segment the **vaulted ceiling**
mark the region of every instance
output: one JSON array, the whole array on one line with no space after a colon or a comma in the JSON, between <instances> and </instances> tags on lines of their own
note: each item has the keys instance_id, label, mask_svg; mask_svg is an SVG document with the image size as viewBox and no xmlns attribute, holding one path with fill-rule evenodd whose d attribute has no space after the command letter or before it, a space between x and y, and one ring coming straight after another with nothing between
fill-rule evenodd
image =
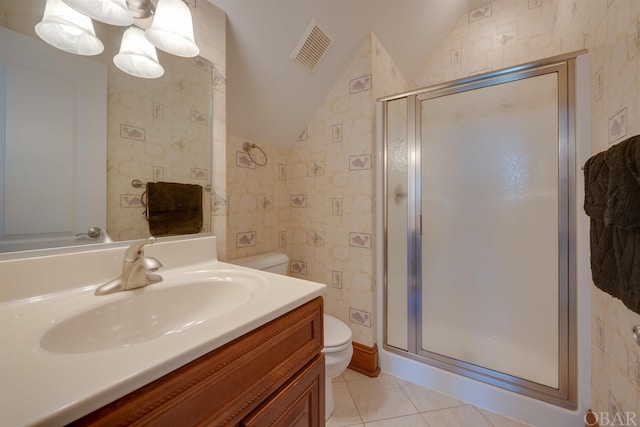
<instances>
[{"instance_id":1,"label":"vaulted ceiling","mask_svg":"<svg viewBox=\"0 0 640 427\"><path fill-rule=\"evenodd\" d=\"M426 59L470 8L474 8L485 0L425 0L208 0L227 13L227 133L243 139L288 147L292 146L369 34L373 32L395 61L401 73L409 82L419 72ZM313 19L335 40L315 70L311 72L289 57Z\"/></svg>"}]
</instances>

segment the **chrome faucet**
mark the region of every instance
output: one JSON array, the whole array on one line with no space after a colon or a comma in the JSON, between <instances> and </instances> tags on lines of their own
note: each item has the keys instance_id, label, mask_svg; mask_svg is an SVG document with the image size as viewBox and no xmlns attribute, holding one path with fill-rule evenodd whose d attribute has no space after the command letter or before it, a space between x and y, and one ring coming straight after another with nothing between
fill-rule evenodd
<instances>
[{"instance_id":1,"label":"chrome faucet","mask_svg":"<svg viewBox=\"0 0 640 427\"><path fill-rule=\"evenodd\" d=\"M144 256L144 246L155 242L155 237L149 237L148 239L134 243L125 251L122 272L120 276L98 287L95 292L95 295L103 295L135 289L159 282L163 280L161 276L153 273L163 266L156 258Z\"/></svg>"}]
</instances>

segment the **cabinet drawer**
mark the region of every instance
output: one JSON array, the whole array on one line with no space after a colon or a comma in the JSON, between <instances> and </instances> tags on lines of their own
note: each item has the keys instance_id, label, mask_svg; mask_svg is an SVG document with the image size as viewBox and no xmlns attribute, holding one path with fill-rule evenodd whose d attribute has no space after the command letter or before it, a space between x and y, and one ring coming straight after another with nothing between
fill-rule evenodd
<instances>
[{"instance_id":1,"label":"cabinet drawer","mask_svg":"<svg viewBox=\"0 0 640 427\"><path fill-rule=\"evenodd\" d=\"M118 425L191 426L198 425L217 426L236 425L246 416L319 354L323 347L323 335L322 298L318 297L302 306L193 361L186 365L78 420L70 425Z\"/></svg>"},{"instance_id":2,"label":"cabinet drawer","mask_svg":"<svg viewBox=\"0 0 640 427\"><path fill-rule=\"evenodd\" d=\"M285 427L315 427L324 426L325 409L324 404L325 382L325 367L324 354L320 354L300 372L259 407L241 423L241 427L260 427L264 426Z\"/></svg>"}]
</instances>

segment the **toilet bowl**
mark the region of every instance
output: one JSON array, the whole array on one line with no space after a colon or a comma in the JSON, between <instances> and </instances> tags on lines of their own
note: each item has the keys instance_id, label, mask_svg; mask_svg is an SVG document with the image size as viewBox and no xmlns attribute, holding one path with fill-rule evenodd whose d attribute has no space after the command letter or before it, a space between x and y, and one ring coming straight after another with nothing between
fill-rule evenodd
<instances>
[{"instance_id":1,"label":"toilet bowl","mask_svg":"<svg viewBox=\"0 0 640 427\"><path fill-rule=\"evenodd\" d=\"M353 353L352 340L352 332L346 324L331 315L323 314L324 326L324 345L323 352L325 356L325 420L330 417L335 407L333 396L332 380L343 372L349 364ZM279 253L266 253L259 255L231 260L229 263L279 274L287 275L289 259L287 255Z\"/></svg>"},{"instance_id":2,"label":"toilet bowl","mask_svg":"<svg viewBox=\"0 0 640 427\"><path fill-rule=\"evenodd\" d=\"M323 352L325 355L325 421L329 418L335 407L333 396L332 383L332 379L338 376L346 369L350 362L353 353L352 338L352 333L350 329L346 324L332 316L324 314L324 345Z\"/></svg>"}]
</instances>

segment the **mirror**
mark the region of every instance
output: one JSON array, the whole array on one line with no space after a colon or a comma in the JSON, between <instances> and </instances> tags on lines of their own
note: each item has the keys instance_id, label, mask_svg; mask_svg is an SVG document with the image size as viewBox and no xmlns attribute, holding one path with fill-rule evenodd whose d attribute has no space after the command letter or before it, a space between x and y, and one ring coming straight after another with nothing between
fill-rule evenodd
<instances>
[{"instance_id":1,"label":"mirror","mask_svg":"<svg viewBox=\"0 0 640 427\"><path fill-rule=\"evenodd\" d=\"M81 57L60 51L48 45L36 36L33 26L42 19L45 0L0 0L0 26L28 36L71 61L95 61L106 70L106 146L102 149L105 154L104 164L96 164L93 159L82 164L81 169L101 176L95 182L106 182L105 195L94 204L105 204L99 223L83 222L77 219L83 209L72 209L73 220L61 230L51 231L23 239L24 245L2 245L2 240L20 241L23 236L0 236L0 252L91 243L102 240L105 235L95 238L95 229L90 231L91 227L100 227L114 241L144 238L150 234L143 204L144 183L159 181L199 185L203 187L203 226L201 232L211 232L210 191L211 186L212 108L212 88L213 64L202 57L184 58L171 55L158 50L158 58L164 69L164 75L157 79L140 79L124 73L113 64L113 56L118 53L122 34L126 28L107 25L94 21L95 32L106 48L102 54L91 57ZM88 184L91 180L74 177L76 186L100 195L100 189ZM54 203L41 203L37 210L40 221L48 215L47 205L54 207ZM56 181L49 176L37 181L45 184ZM24 168L7 158L7 163L19 170ZM3 179L7 191L15 180ZM68 201L72 196L64 195L57 199ZM136 180L143 184L137 187L131 184ZM66 165L57 169L68 173Z\"/></svg>"}]
</instances>

